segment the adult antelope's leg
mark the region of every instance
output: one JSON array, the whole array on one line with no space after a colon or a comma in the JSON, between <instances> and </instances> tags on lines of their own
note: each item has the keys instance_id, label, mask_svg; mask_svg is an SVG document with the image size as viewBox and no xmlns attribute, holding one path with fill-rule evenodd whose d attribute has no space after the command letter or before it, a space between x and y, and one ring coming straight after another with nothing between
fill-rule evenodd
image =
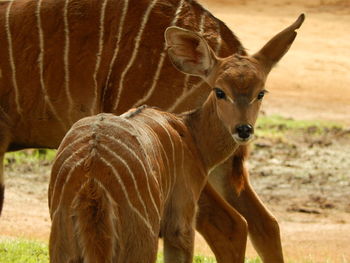
<instances>
[{"instance_id":1,"label":"adult antelope's leg","mask_svg":"<svg viewBox=\"0 0 350 263\"><path fill-rule=\"evenodd\" d=\"M244 217L248 224L248 229L249 235L257 252L264 262L274 262L279 263L283 262L283 256L280 236L279 225L275 218L260 200L250 184L247 169L244 165L244 161L243 158L238 158L233 157L228 160L213 171L210 178L210 182L231 205ZM232 180L239 180L244 179L244 187L239 196L233 185ZM222 234L229 238L230 229L223 229ZM218 201L216 204L208 204L211 206L206 209L216 209ZM223 250L220 254L226 254ZM209 231L208 229L204 229L204 231Z\"/></svg>"},{"instance_id":2,"label":"adult antelope's leg","mask_svg":"<svg viewBox=\"0 0 350 263\"><path fill-rule=\"evenodd\" d=\"M210 184L207 184L200 197L199 204L200 208L197 217L197 223L196 228L201 233L208 243L216 256L217 263L223 263L244 262L247 236L247 224L244 218L233 208L214 190Z\"/></svg>"},{"instance_id":3,"label":"adult antelope's leg","mask_svg":"<svg viewBox=\"0 0 350 263\"><path fill-rule=\"evenodd\" d=\"M4 202L5 183L4 172L4 164L3 164L5 153L8 149L11 140L11 136L10 127L9 123L11 123L1 107L0 105L0 216L2 211Z\"/></svg>"},{"instance_id":4,"label":"adult antelope's leg","mask_svg":"<svg viewBox=\"0 0 350 263\"><path fill-rule=\"evenodd\" d=\"M279 263L284 262L280 234L279 225L276 219L261 201L253 189L249 181L249 178L246 178L245 187L239 196L232 190L230 202L244 217L247 220L248 224L249 235L252 242L259 255L263 260L263 262Z\"/></svg>"},{"instance_id":5,"label":"adult antelope's leg","mask_svg":"<svg viewBox=\"0 0 350 263\"><path fill-rule=\"evenodd\" d=\"M10 140L10 133L8 128L0 122L0 215L1 215L3 207L4 201L5 183L4 172L4 164L3 164L5 153L7 150ZM0 109L1 111L1 106Z\"/></svg>"}]
</instances>

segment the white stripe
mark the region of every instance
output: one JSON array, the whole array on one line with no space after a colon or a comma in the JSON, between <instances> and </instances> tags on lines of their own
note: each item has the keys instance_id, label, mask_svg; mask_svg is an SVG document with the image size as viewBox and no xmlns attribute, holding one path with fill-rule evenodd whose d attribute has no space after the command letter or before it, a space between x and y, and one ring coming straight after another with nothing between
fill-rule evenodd
<instances>
[{"instance_id":1,"label":"white stripe","mask_svg":"<svg viewBox=\"0 0 350 263\"><path fill-rule=\"evenodd\" d=\"M97 113L98 111L96 108L98 97L98 88L97 77L98 71L100 67L103 48L104 31L104 27L105 13L108 0L105 0L102 5L100 19L99 36L98 51L96 55L96 61L95 70L93 76L95 88L94 86L94 97L93 104L91 108L91 114Z\"/></svg>"},{"instance_id":2,"label":"white stripe","mask_svg":"<svg viewBox=\"0 0 350 263\"><path fill-rule=\"evenodd\" d=\"M119 51L119 47L121 40L122 33L125 19L127 12L128 8L129 0L124 0L124 4L121 17L120 20L118 29L118 33L116 45L112 59L110 64L106 82L106 86L104 90L103 99L104 102L105 100L106 93L105 93L109 86L109 82L113 67L114 67L115 61L117 57Z\"/></svg>"},{"instance_id":3,"label":"white stripe","mask_svg":"<svg viewBox=\"0 0 350 263\"><path fill-rule=\"evenodd\" d=\"M187 74L184 81L184 85L182 93L177 99L174 103L167 111L173 112L180 103L187 97L189 89L189 85L188 83L190 76L188 75ZM204 33L205 21L207 13L204 10L200 17L199 28L199 34L201 34L202 35ZM196 85L196 87L198 86L200 85ZM193 86L192 89L194 88Z\"/></svg>"},{"instance_id":4,"label":"white stripe","mask_svg":"<svg viewBox=\"0 0 350 263\"><path fill-rule=\"evenodd\" d=\"M184 163L184 158L185 154L183 142L180 138L181 147L182 151L181 158L181 176L192 176L190 175L187 173L186 174Z\"/></svg>"},{"instance_id":5,"label":"white stripe","mask_svg":"<svg viewBox=\"0 0 350 263\"><path fill-rule=\"evenodd\" d=\"M177 98L177 100L182 101L183 98L186 97L188 92L189 86L188 82L190 78L190 75L187 75L187 73L184 82L183 91L181 95ZM199 29L199 33L202 35L204 33L204 29L206 14L206 12L203 12L200 19ZM175 102L174 106L176 104L176 100ZM171 109L174 110L175 108Z\"/></svg>"},{"instance_id":6,"label":"white stripe","mask_svg":"<svg viewBox=\"0 0 350 263\"><path fill-rule=\"evenodd\" d=\"M11 0L13 1L10 1L7 7L6 14L5 28L6 30L8 43L9 49L9 60L12 72L12 81L14 89L15 101L17 113L22 117L22 113L23 111L20 104L19 97L19 93L17 81L16 76L16 68L14 60L13 49L12 40L12 36L10 26L10 13L12 5L14 1L15 0Z\"/></svg>"},{"instance_id":7,"label":"white stripe","mask_svg":"<svg viewBox=\"0 0 350 263\"><path fill-rule=\"evenodd\" d=\"M152 116L149 115L144 112L143 111L143 115L153 120L161 126L166 133L168 137L171 144L172 150L171 155L172 153L173 165L173 169L174 174L172 175L174 178L175 179L176 174L177 170L176 169L175 152L175 148L174 143L170 134L167 128L165 127L164 126L162 122L157 120L157 119ZM169 194L169 193L172 189L173 188L168 188L168 189L167 198ZM170 183L172 184L172 186L174 185L171 179ZM168 160L167 158L168 166L169 164ZM170 174L169 172L169 176L171 176Z\"/></svg>"},{"instance_id":8,"label":"white stripe","mask_svg":"<svg viewBox=\"0 0 350 263\"><path fill-rule=\"evenodd\" d=\"M150 138L149 134L145 131L144 127L144 123L138 123L135 121L132 122L127 119L126 120L135 130L138 134L138 136L136 137L142 148L147 150L151 148L153 155L153 160L157 158L156 150L155 149L154 144ZM161 175L161 171L158 161L152 163L154 163L155 163L158 169L156 170L158 171L157 175ZM161 187L161 183L157 180L160 179L152 173L153 176L159 188ZM151 164L151 171L153 170L153 166ZM147 155L149 153L145 152L146 156ZM150 160L152 160L151 156L150 158L149 156Z\"/></svg>"},{"instance_id":9,"label":"white stripe","mask_svg":"<svg viewBox=\"0 0 350 263\"><path fill-rule=\"evenodd\" d=\"M116 128L117 129L121 129L127 133L135 137L139 143L139 144L143 146L141 148L142 150L146 149L145 142L146 139L151 147L154 155L154 152L153 145L149 139L148 135L144 135L146 134L140 132L135 128L135 124L134 124L127 120L125 120L136 132L137 133L133 133L128 129L122 126L117 126L116 123L105 121L104 123ZM151 163L149 159L149 154L147 154L144 150L145 155L147 159L148 166L150 171L154 171L153 170ZM159 188L159 184L158 180L152 172L152 175L154 179L158 186ZM158 167L158 171L160 171L159 165Z\"/></svg>"},{"instance_id":10,"label":"white stripe","mask_svg":"<svg viewBox=\"0 0 350 263\"><path fill-rule=\"evenodd\" d=\"M89 146L84 146L71 154L71 155L60 164L60 167L57 173L56 174L56 178L52 188L53 193L52 194L50 206L52 209L53 205L53 201L54 201L57 194L59 194L56 190L57 184L62 171L62 170L71 159L85 150ZM67 177L66 177L66 181L63 183L62 188L62 190L67 181L67 178L69 176L73 169L77 167L82 161L86 159L85 157L84 159L79 161L78 163L74 163L74 165L70 170ZM60 199L59 203L61 202L61 198L63 197L60 197ZM55 163L57 160L56 158L56 160Z\"/></svg>"},{"instance_id":11,"label":"white stripe","mask_svg":"<svg viewBox=\"0 0 350 263\"><path fill-rule=\"evenodd\" d=\"M123 121L131 126L134 132L132 132L130 128L127 128L110 121L104 121L104 123L109 125L117 129L120 129L134 137L139 143L142 147L140 149L144 150L145 149L151 149L153 153L153 156L157 156L155 151L153 142L150 139L148 135L144 131L143 123L140 124L135 122L136 121L131 122L131 121L127 119L123 119ZM150 171L153 171L152 164L151 166L150 158L149 154L145 151L144 151ZM158 180L158 178L152 173L154 179L158 186L159 188L160 186ZM158 174L160 174L160 170L159 163L155 162L158 168ZM119 121L120 121L119 117L116 116L118 122ZM119 122L120 125L124 122Z\"/></svg>"},{"instance_id":12,"label":"white stripe","mask_svg":"<svg viewBox=\"0 0 350 263\"><path fill-rule=\"evenodd\" d=\"M143 216L132 204L129 197L125 186L114 167L104 158L101 156L98 158L107 166L111 169L114 176L117 180L121 187L129 206L130 206L131 210L135 212L145 224L149 230L152 234L152 235L156 235L155 234L150 224ZM60 207L60 206L65 188L68 184L67 183L70 179L75 168L81 165L87 158L83 158L74 165L74 167L71 167L70 170L62 187L60 199L57 208ZM58 179L61 169L63 168L66 161L62 163L58 174L57 175L56 181L53 189L54 193L52 197L51 204L50 208L51 206L52 208L52 202L54 199L55 194L56 195L57 191L55 191L57 179ZM56 210L52 211L51 215L53 215ZM86 150L86 147L82 148ZM81 148L80 151L82 150Z\"/></svg>"},{"instance_id":13,"label":"white stripe","mask_svg":"<svg viewBox=\"0 0 350 263\"><path fill-rule=\"evenodd\" d=\"M71 143L66 146L62 149L61 150L61 145L62 145L63 148L63 144L61 144L59 148L58 151L58 153L55 158L56 162L67 150L69 150L74 147L78 144L85 140L89 139L91 137L90 134L88 135L83 136L85 137L81 137L75 140Z\"/></svg>"},{"instance_id":14,"label":"white stripe","mask_svg":"<svg viewBox=\"0 0 350 263\"><path fill-rule=\"evenodd\" d=\"M171 24L171 26L175 26L176 25L178 20L183 7L184 1L185 0L182 0L179 2L179 6L178 6L176 11L175 14L174 18Z\"/></svg>"},{"instance_id":15,"label":"white stripe","mask_svg":"<svg viewBox=\"0 0 350 263\"><path fill-rule=\"evenodd\" d=\"M188 84L190 77L190 75L186 74L184 82L183 91L179 98L178 99L188 92L189 86L189 82Z\"/></svg>"},{"instance_id":16,"label":"white stripe","mask_svg":"<svg viewBox=\"0 0 350 263\"><path fill-rule=\"evenodd\" d=\"M189 96L194 92L195 92L198 87L205 83L204 81L199 81L199 82L186 92L183 93L175 102L172 106L167 109L167 111L172 112L176 110L178 106L182 103L185 98Z\"/></svg>"},{"instance_id":17,"label":"white stripe","mask_svg":"<svg viewBox=\"0 0 350 263\"><path fill-rule=\"evenodd\" d=\"M160 145L160 148L164 155L167 161L167 163L169 163L166 152L160 140L159 139L158 135L154 132L153 128L144 122L141 122L141 126L145 127L149 130L150 136L151 134L154 139L154 140L158 142L158 145ZM157 174L160 181L159 186L160 190L164 197L164 191L162 183L162 178L161 180L162 175L164 175L163 171L160 170L160 166L159 164L161 156L161 153L160 156L159 156L155 154L155 162L157 163L159 173ZM155 143L150 140L149 140L151 143L154 154L155 153L155 149L158 149L158 147L154 147ZM163 157L162 160L163 162Z\"/></svg>"},{"instance_id":18,"label":"white stripe","mask_svg":"<svg viewBox=\"0 0 350 263\"><path fill-rule=\"evenodd\" d=\"M159 219L160 217L160 213L154 199L151 191L149 182L148 173L145 166L143 162L135 152L120 140L113 137L107 134L99 134L103 137L105 137L107 138L115 143L122 145L140 164L141 165L145 175L146 179L147 186L149 194L151 200L155 210L158 216ZM150 169L150 166L148 162L148 166ZM147 156L145 153L145 157L147 158ZM151 171L151 169L148 170Z\"/></svg>"},{"instance_id":19,"label":"white stripe","mask_svg":"<svg viewBox=\"0 0 350 263\"><path fill-rule=\"evenodd\" d=\"M120 162L122 163L129 173L133 182L135 190L136 193L140 203L141 203L148 221L150 221L150 218L145 204L142 198L133 172L127 162L122 158L106 146L102 144L100 144L100 147L109 153L112 157L116 159Z\"/></svg>"},{"instance_id":20,"label":"white stripe","mask_svg":"<svg viewBox=\"0 0 350 263\"><path fill-rule=\"evenodd\" d=\"M200 19L199 29L199 33L202 35L204 33L204 29L206 14L206 12L203 12Z\"/></svg>"},{"instance_id":21,"label":"white stripe","mask_svg":"<svg viewBox=\"0 0 350 263\"><path fill-rule=\"evenodd\" d=\"M172 112L176 110L176 109L183 101L186 97L190 95L193 91L204 83L204 81L201 81L199 82L193 87L189 90L188 88L188 84L189 76L187 75L184 86L185 88L183 92L178 98L172 106L167 109L168 112ZM217 33L218 31L217 44L215 50L215 54L219 56L219 54L221 50L222 45L222 41L219 22L218 21ZM200 32L204 30L204 21L203 17L205 16L202 16L200 28Z\"/></svg>"},{"instance_id":22,"label":"white stripe","mask_svg":"<svg viewBox=\"0 0 350 263\"><path fill-rule=\"evenodd\" d=\"M119 102L124 86L124 80L126 75L132 66L136 58L139 48L141 40L142 35L149 17L154 6L157 2L159 0L152 0L152 1L148 7L143 17L141 25L138 33L136 37L135 38L135 44L134 49L128 64L127 65L121 75L119 85L117 97L113 109L114 111L118 108Z\"/></svg>"},{"instance_id":23,"label":"white stripe","mask_svg":"<svg viewBox=\"0 0 350 263\"><path fill-rule=\"evenodd\" d=\"M217 35L218 33L217 41L217 45L215 51L215 53L218 57L220 54L222 44L221 31L220 23L221 22L217 21Z\"/></svg>"},{"instance_id":24,"label":"white stripe","mask_svg":"<svg viewBox=\"0 0 350 263\"><path fill-rule=\"evenodd\" d=\"M151 233L151 234L155 236L156 234L153 230L151 225L150 222L147 221L137 208L134 207L130 199L126 188L124 184L113 165L104 158L101 156L100 155L100 160L107 166L111 169L113 174L117 180L121 187L124 194L126 200L132 211L134 211L139 217L142 221L147 227Z\"/></svg>"},{"instance_id":25,"label":"white stripe","mask_svg":"<svg viewBox=\"0 0 350 263\"><path fill-rule=\"evenodd\" d=\"M172 106L167 109L168 112L172 112L176 110L176 109L183 101L183 100L193 92L200 86L205 82L203 81L198 82L194 87L192 87L189 91L188 82L190 76L188 74L186 79L185 80L185 85L184 83L185 90L184 88L183 92L178 98ZM217 44L215 50L216 55L219 55L220 51L221 51L222 41L220 29L220 25L218 22L217 32L218 30ZM204 32L204 15L203 13L201 20L200 31Z\"/></svg>"},{"instance_id":26,"label":"white stripe","mask_svg":"<svg viewBox=\"0 0 350 263\"><path fill-rule=\"evenodd\" d=\"M152 83L151 88L150 88L145 96L137 101L133 106L133 107L137 107L145 103L152 95L157 85L159 79L160 73L162 69L164 62L167 48L165 44L162 53L160 54L160 58ZM178 19L183 7L184 0L181 0L175 14L173 21L172 20L171 26L173 26L177 24Z\"/></svg>"},{"instance_id":27,"label":"white stripe","mask_svg":"<svg viewBox=\"0 0 350 263\"><path fill-rule=\"evenodd\" d=\"M68 5L70 0L66 0L65 2L63 15L64 17L64 30L65 36L64 51L63 55L64 67L64 72L65 74L64 79L64 83L65 91L68 101L68 112L67 116L70 124L73 124L72 117L73 101L70 90L70 81L69 62L69 58L70 40L69 36L70 32L69 33L68 12Z\"/></svg>"},{"instance_id":28,"label":"white stripe","mask_svg":"<svg viewBox=\"0 0 350 263\"><path fill-rule=\"evenodd\" d=\"M47 93L44 81L43 73L44 69L43 70L44 50L44 39L42 27L41 22L41 15L40 13L42 0L38 0L37 5L36 13L38 30L39 36L39 42L40 52L38 57L38 61L40 80L41 90L44 96L44 101L48 104L51 111L55 116L61 125L64 130L66 130L67 129L64 123L57 113L53 106Z\"/></svg>"},{"instance_id":29,"label":"white stripe","mask_svg":"<svg viewBox=\"0 0 350 263\"><path fill-rule=\"evenodd\" d=\"M83 158L72 167L71 166L67 175L66 180L62 186L58 202L55 210L51 210L53 209L53 204L54 196L55 196L57 192L56 185L57 179L59 176L64 163L62 164L60 168L59 173L57 173L56 181L52 190L53 191L50 206L50 214L52 218L54 214L61 205L63 197L63 195L66 185L67 178L70 178L72 173L74 172L77 167L81 165L86 159L87 158Z\"/></svg>"}]
</instances>

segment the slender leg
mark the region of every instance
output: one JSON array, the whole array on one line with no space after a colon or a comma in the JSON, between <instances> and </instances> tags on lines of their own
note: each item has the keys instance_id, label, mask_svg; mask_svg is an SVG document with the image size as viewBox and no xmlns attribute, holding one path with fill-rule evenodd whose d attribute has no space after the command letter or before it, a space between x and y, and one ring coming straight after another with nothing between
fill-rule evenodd
<instances>
[{"instance_id":1,"label":"slender leg","mask_svg":"<svg viewBox=\"0 0 350 263\"><path fill-rule=\"evenodd\" d=\"M0 217L2 212L4 201L5 184L4 171L4 164L3 164L5 153L7 150L10 143L11 135L7 122L6 117L3 116L3 111L1 107L0 105Z\"/></svg>"},{"instance_id":2,"label":"slender leg","mask_svg":"<svg viewBox=\"0 0 350 263\"><path fill-rule=\"evenodd\" d=\"M194 229L189 229L182 233L178 231L171 236L164 236L164 263L192 263L193 258L194 240Z\"/></svg>"},{"instance_id":3,"label":"slender leg","mask_svg":"<svg viewBox=\"0 0 350 263\"><path fill-rule=\"evenodd\" d=\"M176 186L173 191L174 195L178 198L173 197L168 203L164 212L164 225L162 227L162 232L164 240L164 263L192 263L193 257L195 229L194 230L195 223L196 207L197 199L183 186Z\"/></svg>"},{"instance_id":4,"label":"slender leg","mask_svg":"<svg viewBox=\"0 0 350 263\"><path fill-rule=\"evenodd\" d=\"M264 205L255 193L248 180L247 181L244 189L239 196L234 195L230 202L244 217L248 223L249 235L252 242L259 255L263 260L263 262L280 263L284 262L278 222L268 209Z\"/></svg>"},{"instance_id":5,"label":"slender leg","mask_svg":"<svg viewBox=\"0 0 350 263\"><path fill-rule=\"evenodd\" d=\"M244 261L247 237L247 224L244 218L224 200L219 195L208 183L202 193L199 203L200 208L197 218L197 229L204 237L215 254L218 263L240 263Z\"/></svg>"},{"instance_id":6,"label":"slender leg","mask_svg":"<svg viewBox=\"0 0 350 263\"><path fill-rule=\"evenodd\" d=\"M244 217L248 224L249 235L256 250L264 262L279 263L284 262L283 257L279 226L275 218L258 197L250 184L248 176L248 172L244 164L244 158L235 156L227 161L215 170L210 176L210 182L213 186L230 204L234 208ZM237 194L236 188L243 179L243 186L241 193ZM211 208L209 209L215 209L214 205L210 204ZM223 231L223 233L229 233L228 229ZM221 256L214 253L217 257Z\"/></svg>"}]
</instances>

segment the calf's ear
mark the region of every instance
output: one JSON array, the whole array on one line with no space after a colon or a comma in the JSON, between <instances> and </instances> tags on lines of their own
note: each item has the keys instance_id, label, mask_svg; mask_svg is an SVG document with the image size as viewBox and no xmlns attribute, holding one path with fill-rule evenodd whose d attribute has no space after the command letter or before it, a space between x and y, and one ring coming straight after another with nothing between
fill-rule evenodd
<instances>
[{"instance_id":1,"label":"calf's ear","mask_svg":"<svg viewBox=\"0 0 350 263\"><path fill-rule=\"evenodd\" d=\"M206 41L203 37L196 33L182 28L176 27L168 27L165 32L165 39L166 41L168 54L170 59L173 64L178 70L187 74L198 76L204 79L210 74L213 68L217 64L217 59L214 53Z\"/></svg>"},{"instance_id":2,"label":"calf's ear","mask_svg":"<svg viewBox=\"0 0 350 263\"><path fill-rule=\"evenodd\" d=\"M305 18L305 14L301 14L295 22L291 25L279 33L266 43L260 51L253 55L260 63L263 66L267 73L271 70L274 65L284 56L289 49L295 39L297 34L296 30L303 24Z\"/></svg>"}]
</instances>

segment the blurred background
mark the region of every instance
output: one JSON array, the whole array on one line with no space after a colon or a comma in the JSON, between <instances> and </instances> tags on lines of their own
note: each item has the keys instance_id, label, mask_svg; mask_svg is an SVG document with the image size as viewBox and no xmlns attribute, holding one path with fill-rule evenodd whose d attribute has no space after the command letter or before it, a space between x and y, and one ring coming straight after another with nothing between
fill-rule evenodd
<instances>
[{"instance_id":1,"label":"blurred background","mask_svg":"<svg viewBox=\"0 0 350 263\"><path fill-rule=\"evenodd\" d=\"M266 87L270 92L263 103L263 110L257 128L257 137L252 146L252 151L249 163L252 184L260 197L278 219L280 223L286 262L350 262L350 88L350 0L199 0L212 13L227 24L240 39L250 53L255 53L273 36L294 21L300 13L306 13L306 18L291 49L270 74ZM47 206L47 189L50 166L55 152L44 150L29 150L6 155L6 199L3 214L0 221L0 241L22 238L47 243L50 224ZM196 242L196 254L208 256L199 258L197 262L214 262L211 251L198 234ZM249 243L247 251L248 262L260 262L255 251ZM12 249L2 241L0 245L0 262L6 262L3 251ZM47 262L47 254L45 246L37 250L44 254L43 261L36 260L32 262ZM22 259L12 262L30 262ZM29 251L35 251L30 246Z\"/></svg>"}]
</instances>

